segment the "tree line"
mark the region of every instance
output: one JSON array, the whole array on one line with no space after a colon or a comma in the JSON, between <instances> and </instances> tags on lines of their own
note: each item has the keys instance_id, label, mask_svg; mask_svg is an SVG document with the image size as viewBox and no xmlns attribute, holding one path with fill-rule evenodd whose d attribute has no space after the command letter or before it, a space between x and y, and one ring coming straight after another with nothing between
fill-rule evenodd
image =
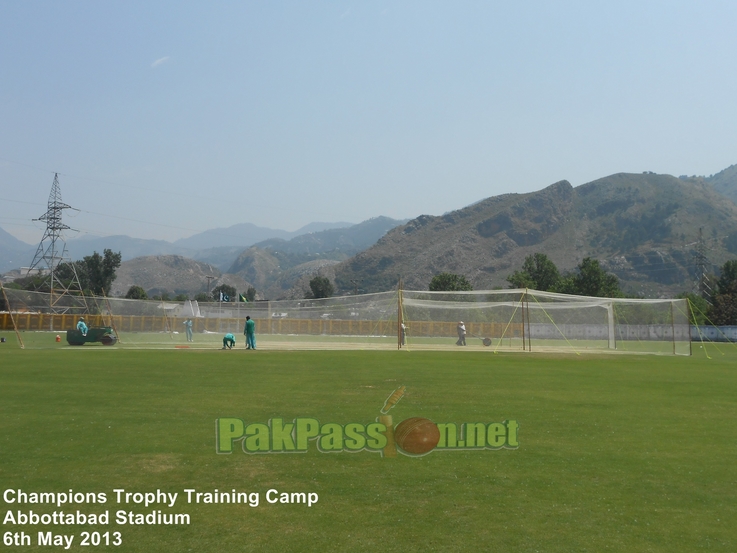
<instances>
[{"instance_id":1,"label":"tree line","mask_svg":"<svg viewBox=\"0 0 737 553\"><path fill-rule=\"evenodd\" d=\"M718 325L737 325L737 260L729 260L720 268L720 276L716 281L716 286L712 292L703 296L689 292L680 294L676 297L689 299L692 307L691 322L701 325L709 324Z\"/></svg>"},{"instance_id":2,"label":"tree line","mask_svg":"<svg viewBox=\"0 0 737 553\"><path fill-rule=\"evenodd\" d=\"M55 268L55 277L67 287L74 286L75 273L79 281L80 290L87 295L101 295L109 293L112 283L116 277L116 271L121 263L121 252L116 253L109 249L104 249L102 256L96 250L92 255L86 256L81 260L71 262L61 263ZM33 291L50 293L51 285L49 274L37 274L16 279L6 287Z\"/></svg>"},{"instance_id":3,"label":"tree line","mask_svg":"<svg viewBox=\"0 0 737 553\"><path fill-rule=\"evenodd\" d=\"M584 258L572 272L561 273L555 264L544 253L536 253L526 257L521 270L516 271L506 279L512 288L527 288L536 290L586 296L616 298L624 296L616 276L605 271L598 260L588 257ZM714 291L705 297L689 292L678 294L675 298L690 300L692 310L690 316L692 324L737 325L737 259L726 262L721 268ZM451 273L441 273L434 276L429 287L430 291L469 291L473 289L470 283L465 276Z\"/></svg>"},{"instance_id":4,"label":"tree line","mask_svg":"<svg viewBox=\"0 0 737 553\"><path fill-rule=\"evenodd\" d=\"M623 297L624 295L619 286L618 280L616 276L605 271L601 266L598 260L587 257L579 264L573 272L561 274L555 264L544 253L536 253L526 257L521 270L515 272L506 279L512 288L527 288L536 290L597 297ZM465 276L451 273L440 273L433 277L429 286L429 291L472 291L472 286Z\"/></svg>"},{"instance_id":5,"label":"tree line","mask_svg":"<svg viewBox=\"0 0 737 553\"><path fill-rule=\"evenodd\" d=\"M198 293L191 299L202 303L213 302L233 302L244 301L251 302L255 301L257 292L253 286L249 286L243 294L238 293L235 287L227 284L221 284L212 289L210 292L202 292ZM145 289L137 285L133 285L128 290L125 296L126 299L169 301L187 301L191 297L187 294L178 294L172 297L165 293L149 296Z\"/></svg>"},{"instance_id":6,"label":"tree line","mask_svg":"<svg viewBox=\"0 0 737 553\"><path fill-rule=\"evenodd\" d=\"M605 271L598 260L588 257L584 258L573 271L561 273L553 261L541 252L526 256L521 269L505 278L512 288L522 288L584 296L617 298L624 296L616 276ZM706 298L687 291L675 297L689 299L692 306L691 322L696 324L737 325L737 259L726 262L721 268L714 291ZM66 285L71 285L76 274L83 292L89 295L102 295L108 293L116 276L116 269L121 265L121 253L106 248L101 256L98 251L77 261L60 264L56 270L56 277ZM244 299L252 303L256 298L256 289L251 285L244 294L238 294L236 288L224 283L210 291L196 294L193 299L200 302L236 302ZM445 272L434 275L429 286L429 291L472 291L472 285L464 275ZM50 292L50 280L47 275L33 275L17 279L6 287L43 292ZM327 277L317 276L310 280L307 298L327 298L334 294L334 286ZM124 297L128 299L148 299L168 301L185 301L191 298L186 294L180 294L170 297L165 293L150 297L142 287L133 284Z\"/></svg>"}]
</instances>

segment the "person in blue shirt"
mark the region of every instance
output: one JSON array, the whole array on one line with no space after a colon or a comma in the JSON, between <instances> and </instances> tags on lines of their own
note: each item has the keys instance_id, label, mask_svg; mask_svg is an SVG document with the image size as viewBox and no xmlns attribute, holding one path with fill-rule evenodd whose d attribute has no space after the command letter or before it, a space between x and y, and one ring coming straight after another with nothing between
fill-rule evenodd
<instances>
[{"instance_id":1,"label":"person in blue shirt","mask_svg":"<svg viewBox=\"0 0 737 553\"><path fill-rule=\"evenodd\" d=\"M223 341L223 348L221 349L232 349L236 344L235 338L233 334L232 333L228 333L224 336Z\"/></svg>"},{"instance_id":2,"label":"person in blue shirt","mask_svg":"<svg viewBox=\"0 0 737 553\"><path fill-rule=\"evenodd\" d=\"M80 317L80 318L76 326L77 330L81 332L83 336L87 336L88 328L84 321L84 317Z\"/></svg>"}]
</instances>

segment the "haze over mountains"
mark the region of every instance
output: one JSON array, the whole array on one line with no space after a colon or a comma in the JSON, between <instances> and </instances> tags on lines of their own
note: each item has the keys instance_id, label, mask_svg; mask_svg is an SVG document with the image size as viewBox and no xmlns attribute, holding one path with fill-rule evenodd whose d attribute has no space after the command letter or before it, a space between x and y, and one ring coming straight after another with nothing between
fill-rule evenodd
<instances>
[{"instance_id":1,"label":"haze over mountains","mask_svg":"<svg viewBox=\"0 0 737 553\"><path fill-rule=\"evenodd\" d=\"M339 293L392 289L401 274L406 288L426 289L433 275L445 271L467 275L476 289L506 287L506 277L520 267L526 255L544 251L563 271L573 269L586 256L594 257L618 276L628 293L649 296L671 295L691 288L696 277L694 259L697 246L705 250L714 270L737 253L737 164L709 177L676 177L651 173L612 175L574 188L564 180L537 192L490 197L462 209L439 216L424 215L407 222L378 217L359 223L314 223L292 233L244 223L224 229L214 229L174 242L133 239L127 236L68 240L68 246L73 260L107 248L122 252L124 260L112 293L123 294L132 283L152 291L193 294L206 288L207 275L217 278L212 284L229 283L241 291L253 285L261 298L303 297L311 277L318 274L332 278ZM23 243L0 229L0 272L29 263L37 247Z\"/></svg>"},{"instance_id":2,"label":"haze over mountains","mask_svg":"<svg viewBox=\"0 0 737 553\"><path fill-rule=\"evenodd\" d=\"M29 264L36 250L36 246L32 246L19 240L1 228L0 229L0 273Z\"/></svg>"},{"instance_id":3,"label":"haze over mountains","mask_svg":"<svg viewBox=\"0 0 737 553\"><path fill-rule=\"evenodd\" d=\"M608 271L616 273L628 293L648 296L669 295L690 289L696 276L694 258L700 237L712 263L712 272L737 253L737 206L720 194L704 178L682 178L648 173L644 174L617 174L574 188L565 180L539 191L527 194L510 194L489 198L466 208L437 217L421 216L390 232L371 248L333 268L339 290L348 291L357 280L367 292L388 289L402 275L407 289L426 289L433 275L443 271L464 274L476 289L507 287L506 277L520 268L525 257L536 252L546 253L562 271L571 270L585 257L597 257Z\"/></svg>"},{"instance_id":4,"label":"haze over mountains","mask_svg":"<svg viewBox=\"0 0 737 553\"><path fill-rule=\"evenodd\" d=\"M156 294L164 292L172 294L184 293L192 295L206 290L207 276L215 277L210 286L228 284L243 292L250 286L256 287L261 298L282 297L305 275L315 274L320 268L348 258L373 244L390 229L406 222L384 217L377 217L358 224L300 235L291 239L271 238L245 249L241 248L231 256L230 268L225 272L214 265L174 255L141 257L124 262L118 271L118 277L113 285L112 294L123 295L131 285L136 284ZM319 228L314 224L308 228ZM299 294L305 294L299 287Z\"/></svg>"},{"instance_id":5,"label":"haze over mountains","mask_svg":"<svg viewBox=\"0 0 737 553\"><path fill-rule=\"evenodd\" d=\"M236 257L243 249L261 241L273 238L290 239L300 235L338 228L351 227L353 223L343 222L328 223L320 222L313 222L295 231L287 231L256 226L250 223L243 223L224 228L211 229L174 242L150 239L141 239L120 235L102 237L89 236L67 239L67 247L70 258L75 260L91 254L95 251L102 253L103 249L110 249L121 254L124 261L143 256L168 255L179 255L216 265L222 270L227 269ZM38 245L31 245L17 239L0 228L0 273L30 265Z\"/></svg>"}]
</instances>

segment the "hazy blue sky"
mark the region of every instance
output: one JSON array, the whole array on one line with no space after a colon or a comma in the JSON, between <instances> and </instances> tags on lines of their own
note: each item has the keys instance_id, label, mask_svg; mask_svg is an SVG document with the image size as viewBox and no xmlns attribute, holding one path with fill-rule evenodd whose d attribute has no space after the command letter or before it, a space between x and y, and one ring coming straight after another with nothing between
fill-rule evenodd
<instances>
[{"instance_id":1,"label":"hazy blue sky","mask_svg":"<svg viewBox=\"0 0 737 553\"><path fill-rule=\"evenodd\" d=\"M246 222L292 231L310 221L359 221L378 215L405 218L446 212L497 194L537 190L564 178L576 186L613 173L650 171L673 174L713 174L737 162L737 31L736 1L503 2L311 1L286 2L0 1L0 227L33 244L40 239L44 226L30 221L44 213L54 173L59 171L64 201L82 210L64 222L91 235L119 234L172 240L208 229Z\"/></svg>"}]
</instances>

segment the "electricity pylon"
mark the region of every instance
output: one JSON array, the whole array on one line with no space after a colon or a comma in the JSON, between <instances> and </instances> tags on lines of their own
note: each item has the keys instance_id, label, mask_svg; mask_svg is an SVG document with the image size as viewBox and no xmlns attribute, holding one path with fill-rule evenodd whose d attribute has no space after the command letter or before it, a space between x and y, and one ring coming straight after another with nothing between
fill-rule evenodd
<instances>
[{"instance_id":1,"label":"electricity pylon","mask_svg":"<svg viewBox=\"0 0 737 553\"><path fill-rule=\"evenodd\" d=\"M710 303L712 292L709 280L708 269L712 266L706 254L707 248L703 235L703 229L699 227L699 237L696 246L696 250L694 254L694 264L696 269L697 279L696 285L699 295L705 299Z\"/></svg>"},{"instance_id":2,"label":"electricity pylon","mask_svg":"<svg viewBox=\"0 0 737 553\"><path fill-rule=\"evenodd\" d=\"M37 249L33 260L27 272L28 277L34 270L44 277L37 288L44 292L47 287L50 294L49 303L52 312L66 312L70 306L65 306L59 301L66 295L82 295L81 285L75 267L68 255L65 241L63 235L63 230L71 230L62 221L63 209L75 209L62 202L58 174L55 174L46 213L34 220L46 222L46 229ZM65 282L58 276L58 268L61 263L67 263L71 269L72 277Z\"/></svg>"}]
</instances>

